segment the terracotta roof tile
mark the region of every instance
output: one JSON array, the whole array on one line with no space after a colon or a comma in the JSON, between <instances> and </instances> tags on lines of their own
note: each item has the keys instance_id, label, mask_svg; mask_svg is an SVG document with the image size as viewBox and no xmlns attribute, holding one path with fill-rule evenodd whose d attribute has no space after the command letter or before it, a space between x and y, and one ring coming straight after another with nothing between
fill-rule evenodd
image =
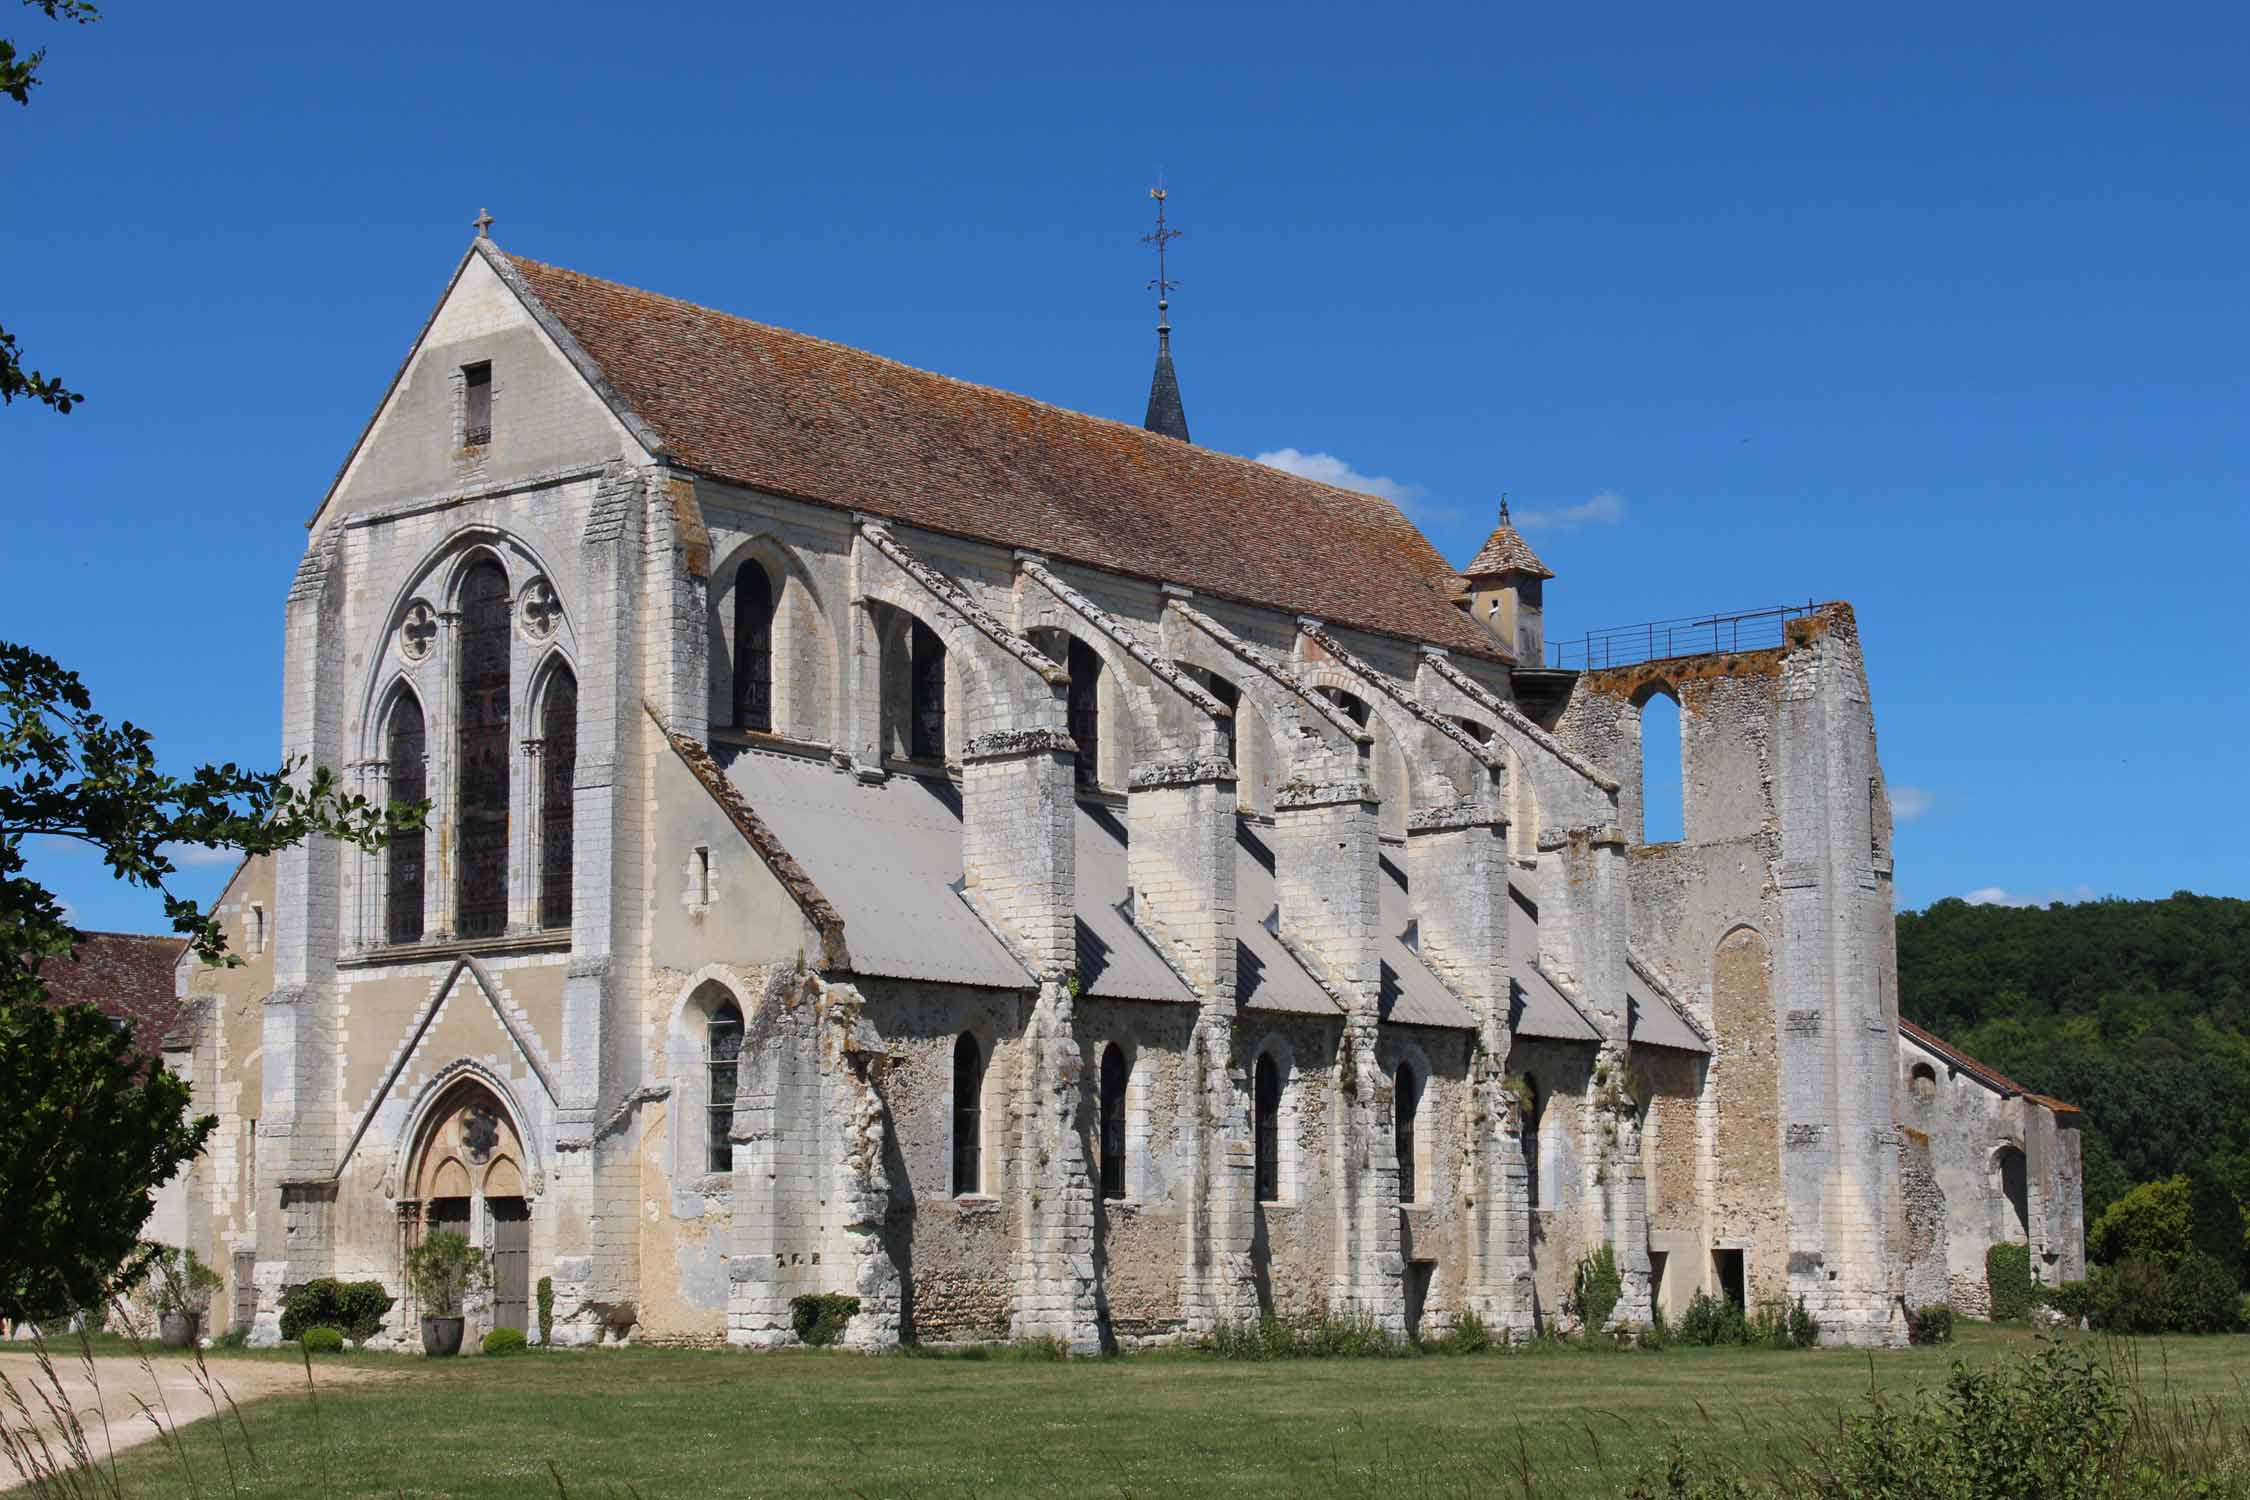
<instances>
[{"instance_id":1,"label":"terracotta roof tile","mask_svg":"<svg viewBox=\"0 0 2250 1500\"><path fill-rule=\"evenodd\" d=\"M175 992L175 967L186 943L180 936L86 932L71 956L48 959L39 972L50 1004L93 1004L109 1016L131 1021L136 1049L153 1058L157 1055L182 1006Z\"/></svg>"},{"instance_id":2,"label":"terracotta roof tile","mask_svg":"<svg viewBox=\"0 0 2250 1500\"><path fill-rule=\"evenodd\" d=\"M1467 579L1513 571L1527 573L1542 578L1557 576L1544 565L1513 526L1503 509L1501 520L1462 574Z\"/></svg>"},{"instance_id":3,"label":"terracotta roof tile","mask_svg":"<svg viewBox=\"0 0 2250 1500\"><path fill-rule=\"evenodd\" d=\"M1489 658L1499 655L1490 639L1449 604L1456 576L1430 542L1393 504L1118 423L912 368L878 356L533 261L500 256L577 343L632 413L653 430L681 466L746 486L1284 610Z\"/></svg>"}]
</instances>

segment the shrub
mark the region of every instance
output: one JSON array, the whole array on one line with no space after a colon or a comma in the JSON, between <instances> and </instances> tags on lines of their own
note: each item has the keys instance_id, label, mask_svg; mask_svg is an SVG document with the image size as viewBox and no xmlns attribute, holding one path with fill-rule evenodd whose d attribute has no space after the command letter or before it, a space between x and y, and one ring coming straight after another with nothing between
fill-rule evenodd
<instances>
[{"instance_id":1,"label":"shrub","mask_svg":"<svg viewBox=\"0 0 2250 1500\"><path fill-rule=\"evenodd\" d=\"M489 1331L482 1340L482 1352L488 1355L499 1355L524 1350L527 1346L527 1339L522 1331L507 1327L498 1327Z\"/></svg>"},{"instance_id":2,"label":"shrub","mask_svg":"<svg viewBox=\"0 0 2250 1500\"><path fill-rule=\"evenodd\" d=\"M2087 1283L2088 1320L2095 1330L2111 1333L2150 1333L2163 1331L2170 1315L2170 1276L2160 1261L2140 1256L2129 1256L2113 1264L2095 1267Z\"/></svg>"},{"instance_id":3,"label":"shrub","mask_svg":"<svg viewBox=\"0 0 2250 1500\"><path fill-rule=\"evenodd\" d=\"M223 1285L219 1274L200 1260L192 1249L164 1246L158 1248L149 1267L150 1285L154 1304L159 1314L187 1314L199 1317L206 1312L211 1296Z\"/></svg>"},{"instance_id":4,"label":"shrub","mask_svg":"<svg viewBox=\"0 0 2250 1500\"><path fill-rule=\"evenodd\" d=\"M341 1284L337 1304L337 1324L354 1341L364 1341L381 1331L384 1318L393 1306L395 1300L379 1281L366 1280Z\"/></svg>"},{"instance_id":5,"label":"shrub","mask_svg":"<svg viewBox=\"0 0 2250 1500\"><path fill-rule=\"evenodd\" d=\"M797 1336L806 1345L819 1347L832 1345L839 1341L849 1320L859 1312L859 1299L845 1294L801 1294L791 1299L792 1323Z\"/></svg>"},{"instance_id":6,"label":"shrub","mask_svg":"<svg viewBox=\"0 0 2250 1500\"><path fill-rule=\"evenodd\" d=\"M345 1336L339 1329L328 1326L314 1326L304 1330L300 1337L300 1342L306 1353L319 1354L342 1352L345 1344Z\"/></svg>"},{"instance_id":7,"label":"shrub","mask_svg":"<svg viewBox=\"0 0 2250 1500\"><path fill-rule=\"evenodd\" d=\"M1928 1305L1907 1311L1909 1342L1915 1345L1937 1345L1951 1342L1953 1337L1953 1310L1950 1305L1941 1303Z\"/></svg>"},{"instance_id":8,"label":"shrub","mask_svg":"<svg viewBox=\"0 0 2250 1500\"><path fill-rule=\"evenodd\" d=\"M543 1345L551 1345L552 1320L554 1305L554 1292L552 1278L548 1276L541 1276L536 1287L539 1342Z\"/></svg>"},{"instance_id":9,"label":"shrub","mask_svg":"<svg viewBox=\"0 0 2250 1500\"><path fill-rule=\"evenodd\" d=\"M1638 1346L1644 1350L1655 1352L1665 1349L1671 1340L1671 1330L1660 1306L1653 1306L1650 1323L1639 1330L1637 1336Z\"/></svg>"},{"instance_id":10,"label":"shrub","mask_svg":"<svg viewBox=\"0 0 2250 1500\"><path fill-rule=\"evenodd\" d=\"M1998 1322L2019 1319L2028 1313L2032 1304L2033 1283L2031 1278L2029 1248L2023 1244L2005 1243L1992 1245L1987 1252L1987 1277L1991 1319Z\"/></svg>"},{"instance_id":11,"label":"shrub","mask_svg":"<svg viewBox=\"0 0 2250 1500\"><path fill-rule=\"evenodd\" d=\"M2168 1267L2193 1250L2195 1222L2188 1177L2182 1176L2141 1184L2117 1199L2097 1219L2087 1235L2088 1254L2099 1264L2112 1265L2133 1257L2151 1260Z\"/></svg>"},{"instance_id":12,"label":"shrub","mask_svg":"<svg viewBox=\"0 0 2250 1500\"><path fill-rule=\"evenodd\" d=\"M1804 1298L1800 1296L1788 1310L1787 1330L1790 1347L1807 1348L1816 1346L1819 1341L1819 1328L1817 1322L1810 1313Z\"/></svg>"},{"instance_id":13,"label":"shrub","mask_svg":"<svg viewBox=\"0 0 2250 1500\"><path fill-rule=\"evenodd\" d=\"M460 1317L464 1300L490 1286L490 1260L461 1235L451 1231L435 1231L407 1254L407 1272L424 1317Z\"/></svg>"},{"instance_id":14,"label":"shrub","mask_svg":"<svg viewBox=\"0 0 2250 1500\"><path fill-rule=\"evenodd\" d=\"M1622 1294L1622 1281L1611 1247L1605 1243L1581 1259L1577 1265L1567 1309L1578 1318L1583 1332L1590 1335L1599 1331L1607 1325Z\"/></svg>"},{"instance_id":15,"label":"shrub","mask_svg":"<svg viewBox=\"0 0 2250 1500\"><path fill-rule=\"evenodd\" d=\"M1253 1324L1219 1324L1203 1346L1219 1358L1260 1361L1296 1358L1380 1357L1412 1355L1422 1348L1410 1341L1392 1338L1370 1317L1323 1313L1291 1324L1268 1312ZM1489 1332L1477 1321L1474 1334L1448 1333L1447 1339L1483 1338L1476 1348L1489 1347ZM1447 1352L1475 1352L1463 1343L1449 1347L1439 1344Z\"/></svg>"},{"instance_id":16,"label":"shrub","mask_svg":"<svg viewBox=\"0 0 2250 1500\"><path fill-rule=\"evenodd\" d=\"M341 1282L331 1278L319 1278L285 1292L279 1329L284 1339L298 1339L306 1329L318 1326L336 1327L354 1340L366 1340L380 1331L383 1319L395 1301L379 1281Z\"/></svg>"},{"instance_id":17,"label":"shrub","mask_svg":"<svg viewBox=\"0 0 2250 1500\"><path fill-rule=\"evenodd\" d=\"M2169 1330L2192 1334L2232 1332L2239 1324L2240 1307L2237 1276L2227 1265L2212 1256L2194 1252L2170 1272L2167 1325Z\"/></svg>"},{"instance_id":18,"label":"shrub","mask_svg":"<svg viewBox=\"0 0 2250 1500\"><path fill-rule=\"evenodd\" d=\"M1464 1311L1447 1332L1426 1346L1436 1352L1446 1354L1471 1354L1482 1353L1491 1347L1493 1342L1488 1327L1475 1311Z\"/></svg>"},{"instance_id":19,"label":"shrub","mask_svg":"<svg viewBox=\"0 0 2250 1500\"><path fill-rule=\"evenodd\" d=\"M1692 1298L1674 1334L1679 1342L1690 1345L1707 1346L1740 1344L1748 1341L1749 1329L1742 1309L1728 1300L1699 1291Z\"/></svg>"},{"instance_id":20,"label":"shrub","mask_svg":"<svg viewBox=\"0 0 2250 1500\"><path fill-rule=\"evenodd\" d=\"M2088 1282L2072 1281L2050 1287L2044 1286L2038 1288L2036 1295L2041 1304L2050 1308L2068 1325L2074 1327L2089 1316L2090 1303Z\"/></svg>"}]
</instances>

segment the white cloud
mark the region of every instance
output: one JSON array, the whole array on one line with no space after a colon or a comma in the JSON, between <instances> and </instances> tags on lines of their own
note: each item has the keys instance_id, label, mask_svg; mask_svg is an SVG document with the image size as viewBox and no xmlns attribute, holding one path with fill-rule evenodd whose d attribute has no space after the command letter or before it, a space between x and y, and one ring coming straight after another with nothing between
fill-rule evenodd
<instances>
[{"instance_id":1,"label":"white cloud","mask_svg":"<svg viewBox=\"0 0 2250 1500\"><path fill-rule=\"evenodd\" d=\"M185 843L168 843L162 846L162 853L180 867L208 866L231 863L240 858L240 851L230 848L217 848Z\"/></svg>"},{"instance_id":2,"label":"white cloud","mask_svg":"<svg viewBox=\"0 0 2250 1500\"><path fill-rule=\"evenodd\" d=\"M1930 810L1935 800L1933 794L1926 789L1908 786L1898 786L1890 789L1890 798L1893 815L1897 821L1912 821Z\"/></svg>"},{"instance_id":3,"label":"white cloud","mask_svg":"<svg viewBox=\"0 0 2250 1500\"><path fill-rule=\"evenodd\" d=\"M1604 490L1577 505L1540 508L1516 511L1515 519L1520 528L1535 530L1572 531L1588 526L1607 526L1619 524L1627 515L1624 499L1614 491Z\"/></svg>"},{"instance_id":4,"label":"white cloud","mask_svg":"<svg viewBox=\"0 0 2250 1500\"><path fill-rule=\"evenodd\" d=\"M2057 903L2082 903L2098 899L2095 890L2084 882L2068 889L2055 889L2042 893L2011 892L1999 886L1979 888L1966 894L1963 899L1968 905L1989 905L2013 907L2043 907Z\"/></svg>"},{"instance_id":5,"label":"white cloud","mask_svg":"<svg viewBox=\"0 0 2250 1500\"><path fill-rule=\"evenodd\" d=\"M1387 499L1413 517L1430 518L1447 513L1440 508L1425 507L1420 504L1424 491L1420 486L1404 483L1388 476L1362 474L1344 460L1325 452L1305 453L1291 446L1255 455L1255 462L1319 482Z\"/></svg>"}]
</instances>

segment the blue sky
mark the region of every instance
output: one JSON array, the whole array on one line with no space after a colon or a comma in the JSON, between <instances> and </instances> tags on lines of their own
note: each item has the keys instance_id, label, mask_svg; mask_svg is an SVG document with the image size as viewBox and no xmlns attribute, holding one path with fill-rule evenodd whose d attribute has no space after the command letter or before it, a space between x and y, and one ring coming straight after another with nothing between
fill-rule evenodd
<instances>
[{"instance_id":1,"label":"blue sky","mask_svg":"<svg viewBox=\"0 0 2250 1500\"><path fill-rule=\"evenodd\" d=\"M982 8L170 5L110 0L99 25L67 28L11 6L2 33L52 49L31 109L0 102L8 213L0 244L0 322L92 400L72 415L0 408L0 634L59 655L178 761L276 757L282 596L313 509L487 205L504 247L1087 410L1138 421L1152 356L1146 188L1160 170L1173 190L1176 355L1196 439L1251 456L1291 450L1388 486L1458 563L1476 547L1504 490L1558 577L1547 594L1552 634L1815 596L1852 599L1866 637L1886 770L1899 801L1898 897L2250 894L2250 722L2237 668L2250 434L2250 21L2240 7L1971 7L1746 11L1196 6ZM44 850L37 865L93 927L159 927L155 903L111 888L91 857Z\"/></svg>"}]
</instances>

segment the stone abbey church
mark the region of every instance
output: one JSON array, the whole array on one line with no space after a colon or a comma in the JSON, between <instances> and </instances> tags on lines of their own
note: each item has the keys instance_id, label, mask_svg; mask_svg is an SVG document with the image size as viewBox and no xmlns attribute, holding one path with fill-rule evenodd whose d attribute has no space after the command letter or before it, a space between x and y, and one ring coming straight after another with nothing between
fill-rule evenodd
<instances>
[{"instance_id":1,"label":"stone abbey church","mask_svg":"<svg viewBox=\"0 0 2250 1500\"><path fill-rule=\"evenodd\" d=\"M799 1294L853 1294L852 1345L1050 1338L1079 1351L1184 1338L1264 1312L1363 1316L1400 1335L1476 1315L1498 1330L1569 1329L1572 1268L1603 1244L1623 1271L1622 1323L1712 1296L1804 1299L1830 1342L1900 1343L1907 1304L1979 1306L1988 1245L2025 1241L2044 1280L2082 1274L2078 1117L1897 1021L1890 822L1853 612L1841 603L1795 610L1754 647L1713 632L1618 665L1546 662L1542 564L1507 520L1457 569L1392 505L1193 445L1166 348L1143 429L1091 417L508 254L477 238L312 518L287 602L282 752L341 769L370 797L429 801L428 828L371 853L320 842L242 867L221 900L242 968L184 967L170 1059L222 1126L181 1186L187 1239L229 1279L220 1310L271 1342L285 1289L318 1276L381 1279L399 1295L390 1337L416 1326L402 1260L425 1233L456 1228L494 1255L495 1285L471 1325L536 1327L537 1286L551 1279L554 1340L789 1344ZM1643 840L1641 711L1658 694L1680 706L1685 838Z\"/></svg>"}]
</instances>

